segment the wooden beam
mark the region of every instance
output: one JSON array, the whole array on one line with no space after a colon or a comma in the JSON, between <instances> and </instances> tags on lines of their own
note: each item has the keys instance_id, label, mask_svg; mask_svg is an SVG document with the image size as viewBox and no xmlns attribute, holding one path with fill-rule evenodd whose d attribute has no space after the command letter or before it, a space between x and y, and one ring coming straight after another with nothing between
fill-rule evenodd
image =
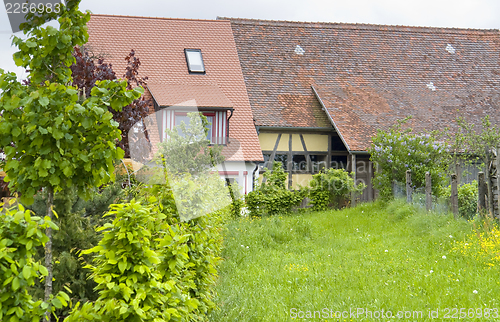
<instances>
[{"instance_id":1,"label":"wooden beam","mask_svg":"<svg viewBox=\"0 0 500 322\"><path fill-rule=\"evenodd\" d=\"M305 141L302 134L300 134L300 137L302 145L304 151L306 156L307 168L306 170L311 172L312 174L312 165L310 155L308 151L307 150L306 146Z\"/></svg>"},{"instance_id":2,"label":"wooden beam","mask_svg":"<svg viewBox=\"0 0 500 322\"><path fill-rule=\"evenodd\" d=\"M274 157L275 157L278 146L279 145L282 134L280 133L279 132L277 139L275 143L275 145L271 154L269 162L270 161L274 161Z\"/></svg>"},{"instance_id":3,"label":"wooden beam","mask_svg":"<svg viewBox=\"0 0 500 322\"><path fill-rule=\"evenodd\" d=\"M277 149L280 142L280 140L282 135L283 134L279 133L277 139L275 143L275 145L268 162L269 163L273 164ZM263 177L262 183L265 183L266 181L266 177ZM269 166L268 164L267 166Z\"/></svg>"},{"instance_id":4,"label":"wooden beam","mask_svg":"<svg viewBox=\"0 0 500 322\"><path fill-rule=\"evenodd\" d=\"M327 162L326 169L329 169L331 167L332 149L332 137L331 133L329 134L328 135L328 147Z\"/></svg>"}]
</instances>

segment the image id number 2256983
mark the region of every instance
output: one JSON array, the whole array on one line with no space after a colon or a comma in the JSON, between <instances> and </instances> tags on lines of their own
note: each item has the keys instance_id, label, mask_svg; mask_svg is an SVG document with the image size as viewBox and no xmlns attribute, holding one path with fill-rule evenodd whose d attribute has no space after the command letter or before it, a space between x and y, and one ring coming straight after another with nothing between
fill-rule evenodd
<instances>
[{"instance_id":1,"label":"image id number 2256983","mask_svg":"<svg viewBox=\"0 0 500 322\"><path fill-rule=\"evenodd\" d=\"M54 4L49 2L45 4L41 3L36 4L34 3L12 3L6 2L5 7L8 14L13 13L36 13L40 14L47 13L60 13L62 4L58 3Z\"/></svg>"}]
</instances>

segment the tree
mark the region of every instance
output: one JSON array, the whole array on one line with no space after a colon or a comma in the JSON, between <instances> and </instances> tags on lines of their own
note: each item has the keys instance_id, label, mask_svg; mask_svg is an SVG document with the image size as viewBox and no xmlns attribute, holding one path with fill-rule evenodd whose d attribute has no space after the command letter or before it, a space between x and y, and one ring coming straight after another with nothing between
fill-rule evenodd
<instances>
[{"instance_id":1,"label":"tree","mask_svg":"<svg viewBox=\"0 0 500 322\"><path fill-rule=\"evenodd\" d=\"M221 144L210 146L210 142L207 138L209 124L206 117L202 113L193 112L187 114L189 118L189 124L181 123L171 130L166 129L167 139L160 143L156 161L160 166L161 171L158 175L163 177L172 190L180 218L185 221L211 213L229 205L230 201L229 191L220 177L215 167L224 161Z\"/></svg>"},{"instance_id":2,"label":"tree","mask_svg":"<svg viewBox=\"0 0 500 322\"><path fill-rule=\"evenodd\" d=\"M73 48L84 44L88 39L86 24L90 18L90 13L84 14L78 10L79 0L68 1L59 13L45 11L40 17L28 13L28 22L20 26L27 37L26 41L15 36L13 42L20 50L14 54L15 64L29 70L29 85L24 85L17 81L15 74L0 70L0 88L2 92L0 100L0 145L5 153L5 162L6 181L12 191L21 192L21 203L32 204L34 194L42 189L46 190L48 197L46 213L51 220L53 195L66 188L75 187L82 196L89 197L92 187L99 186L114 179L114 160L122 158L124 151L115 145L121 137L117 122L112 120L113 116L108 110L108 106L118 111L140 97L143 89L126 90L130 85L125 81L98 81L91 91L91 96L80 101L77 88L72 85L72 72L69 67L74 63ZM45 279L45 301L52 299L52 255L51 228L47 227L46 233L49 239L45 246L45 265L48 270L48 275ZM60 28L42 27L47 19L58 18ZM45 320L51 321L48 313Z\"/></svg>"},{"instance_id":3,"label":"tree","mask_svg":"<svg viewBox=\"0 0 500 322\"><path fill-rule=\"evenodd\" d=\"M436 133L425 134L421 133L413 133L411 128L404 129L403 125L410 119L408 118L401 120L388 131L379 130L373 139L373 143L369 150L371 156L370 159L377 165L377 169L374 180L375 187L379 190L381 197L387 199L392 198L393 194L393 185L395 181L403 181L405 177L405 172L410 169L412 172L412 183L416 188L425 187L425 173L430 171L432 182L433 195L439 195L440 187L443 183L445 164L443 161L445 157L445 146L437 141L436 137Z\"/></svg>"},{"instance_id":4,"label":"tree","mask_svg":"<svg viewBox=\"0 0 500 322\"><path fill-rule=\"evenodd\" d=\"M116 74L111 64L106 63L103 54L95 54L90 47L83 46L81 47L75 47L74 52L75 62L71 67L73 75L73 86L77 87L83 95L87 96L96 85L96 82L104 80L117 80ZM125 157L130 157L130 150L131 146L128 141L128 134L130 130L137 122L141 122L148 115L151 102L143 97L136 99L130 104L117 111L110 107L108 109L113 115L113 120L119 123L119 128L121 131L121 139L118 145L125 151ZM135 56L135 52L133 49L125 58L127 65L125 73L123 76L127 81L127 89L144 85L148 78L139 76L140 59ZM143 126L143 130L146 138L149 137Z\"/></svg>"},{"instance_id":5,"label":"tree","mask_svg":"<svg viewBox=\"0 0 500 322\"><path fill-rule=\"evenodd\" d=\"M60 229L54 231L52 245L54 265L53 270L54 281L53 286L53 295L60 291L71 290L70 299L73 305L80 301L95 300L98 296L94 290L96 285L94 281L88 278L88 270L83 267L91 261L90 255L80 256L80 250L95 247L102 237L100 233L96 232L95 228L111 221L109 217L103 218L104 214L108 212L109 206L114 203L119 203L125 200L125 191L121 185L120 179L117 175L116 182L94 189L91 199L85 200L79 197L73 189L67 189L54 196L53 208L59 217L53 221ZM47 202L47 193L38 193L35 197L35 202L27 208L36 213L43 213ZM40 283L36 283L34 288L29 292L35 296L43 298L44 286ZM55 309L55 314L60 317L68 314L70 308ZM35 259L44 259L43 249L37 252Z\"/></svg>"},{"instance_id":6,"label":"tree","mask_svg":"<svg viewBox=\"0 0 500 322\"><path fill-rule=\"evenodd\" d=\"M187 173L194 175L199 173L203 173L224 161L222 150L223 146L219 145L210 146L210 142L208 138L208 123L207 119L203 114L195 112L187 113L189 120L189 125L183 121L172 130L166 129L168 139L159 144L159 150L158 157L164 157L168 171L172 174Z\"/></svg>"}]
</instances>

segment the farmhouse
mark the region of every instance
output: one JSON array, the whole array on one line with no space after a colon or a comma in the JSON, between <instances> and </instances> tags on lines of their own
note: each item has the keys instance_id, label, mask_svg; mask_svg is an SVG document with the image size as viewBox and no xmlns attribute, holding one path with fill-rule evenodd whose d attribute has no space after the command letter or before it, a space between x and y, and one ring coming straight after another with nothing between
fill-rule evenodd
<instances>
[{"instance_id":1,"label":"farmhouse","mask_svg":"<svg viewBox=\"0 0 500 322\"><path fill-rule=\"evenodd\" d=\"M263 161L261 150L253 120L252 113L229 21L172 19L101 15L93 15L88 25L89 37L88 45L95 53L104 53L106 62L112 63L115 71L124 71L126 66L125 58L132 49L141 62L140 75L148 77L145 95L153 102L147 124L148 135L153 147L166 138L165 129L171 129L183 121L187 121L187 112L196 111L203 112L211 124L209 128L209 138L212 144L224 144L225 163L219 168L219 173L229 179L238 182L244 193L251 191L257 162Z\"/></svg>"},{"instance_id":2,"label":"farmhouse","mask_svg":"<svg viewBox=\"0 0 500 322\"><path fill-rule=\"evenodd\" d=\"M311 175L323 167L342 167L354 172L358 181L364 181L368 186L360 198L371 201L376 193L370 183L373 172L368 153L372 137L380 129L386 129L407 116L413 116L409 124L415 131L456 129L456 117L462 117L479 125L481 119L488 114L493 122L500 124L499 100L500 94L500 35L498 30L483 30L332 23L315 23L226 18L218 17L223 21L230 19L256 127L265 160L273 159L284 163L289 174L289 182L294 186L307 183Z\"/></svg>"}]
</instances>

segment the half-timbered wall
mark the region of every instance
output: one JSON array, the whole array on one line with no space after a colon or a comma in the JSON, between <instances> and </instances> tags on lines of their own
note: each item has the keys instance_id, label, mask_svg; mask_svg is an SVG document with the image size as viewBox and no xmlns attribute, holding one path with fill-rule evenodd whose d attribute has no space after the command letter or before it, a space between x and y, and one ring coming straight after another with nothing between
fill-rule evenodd
<instances>
[{"instance_id":1,"label":"half-timbered wall","mask_svg":"<svg viewBox=\"0 0 500 322\"><path fill-rule=\"evenodd\" d=\"M284 170L289 173L288 182L288 186L294 189L307 185L312 178L313 174L317 173L323 169L332 168L341 168L353 173L357 183L363 182L367 187L360 196L355 196L357 201L371 201L375 198L375 193L372 185L373 167L369 159L369 155L360 155L356 157L349 153L336 133L328 132L318 133L276 132L261 132L259 134L259 139L265 161L260 168L260 173L264 173L264 168L269 167L268 162L272 159L276 161L282 162ZM357 168L353 167L353 159Z\"/></svg>"}]
</instances>

